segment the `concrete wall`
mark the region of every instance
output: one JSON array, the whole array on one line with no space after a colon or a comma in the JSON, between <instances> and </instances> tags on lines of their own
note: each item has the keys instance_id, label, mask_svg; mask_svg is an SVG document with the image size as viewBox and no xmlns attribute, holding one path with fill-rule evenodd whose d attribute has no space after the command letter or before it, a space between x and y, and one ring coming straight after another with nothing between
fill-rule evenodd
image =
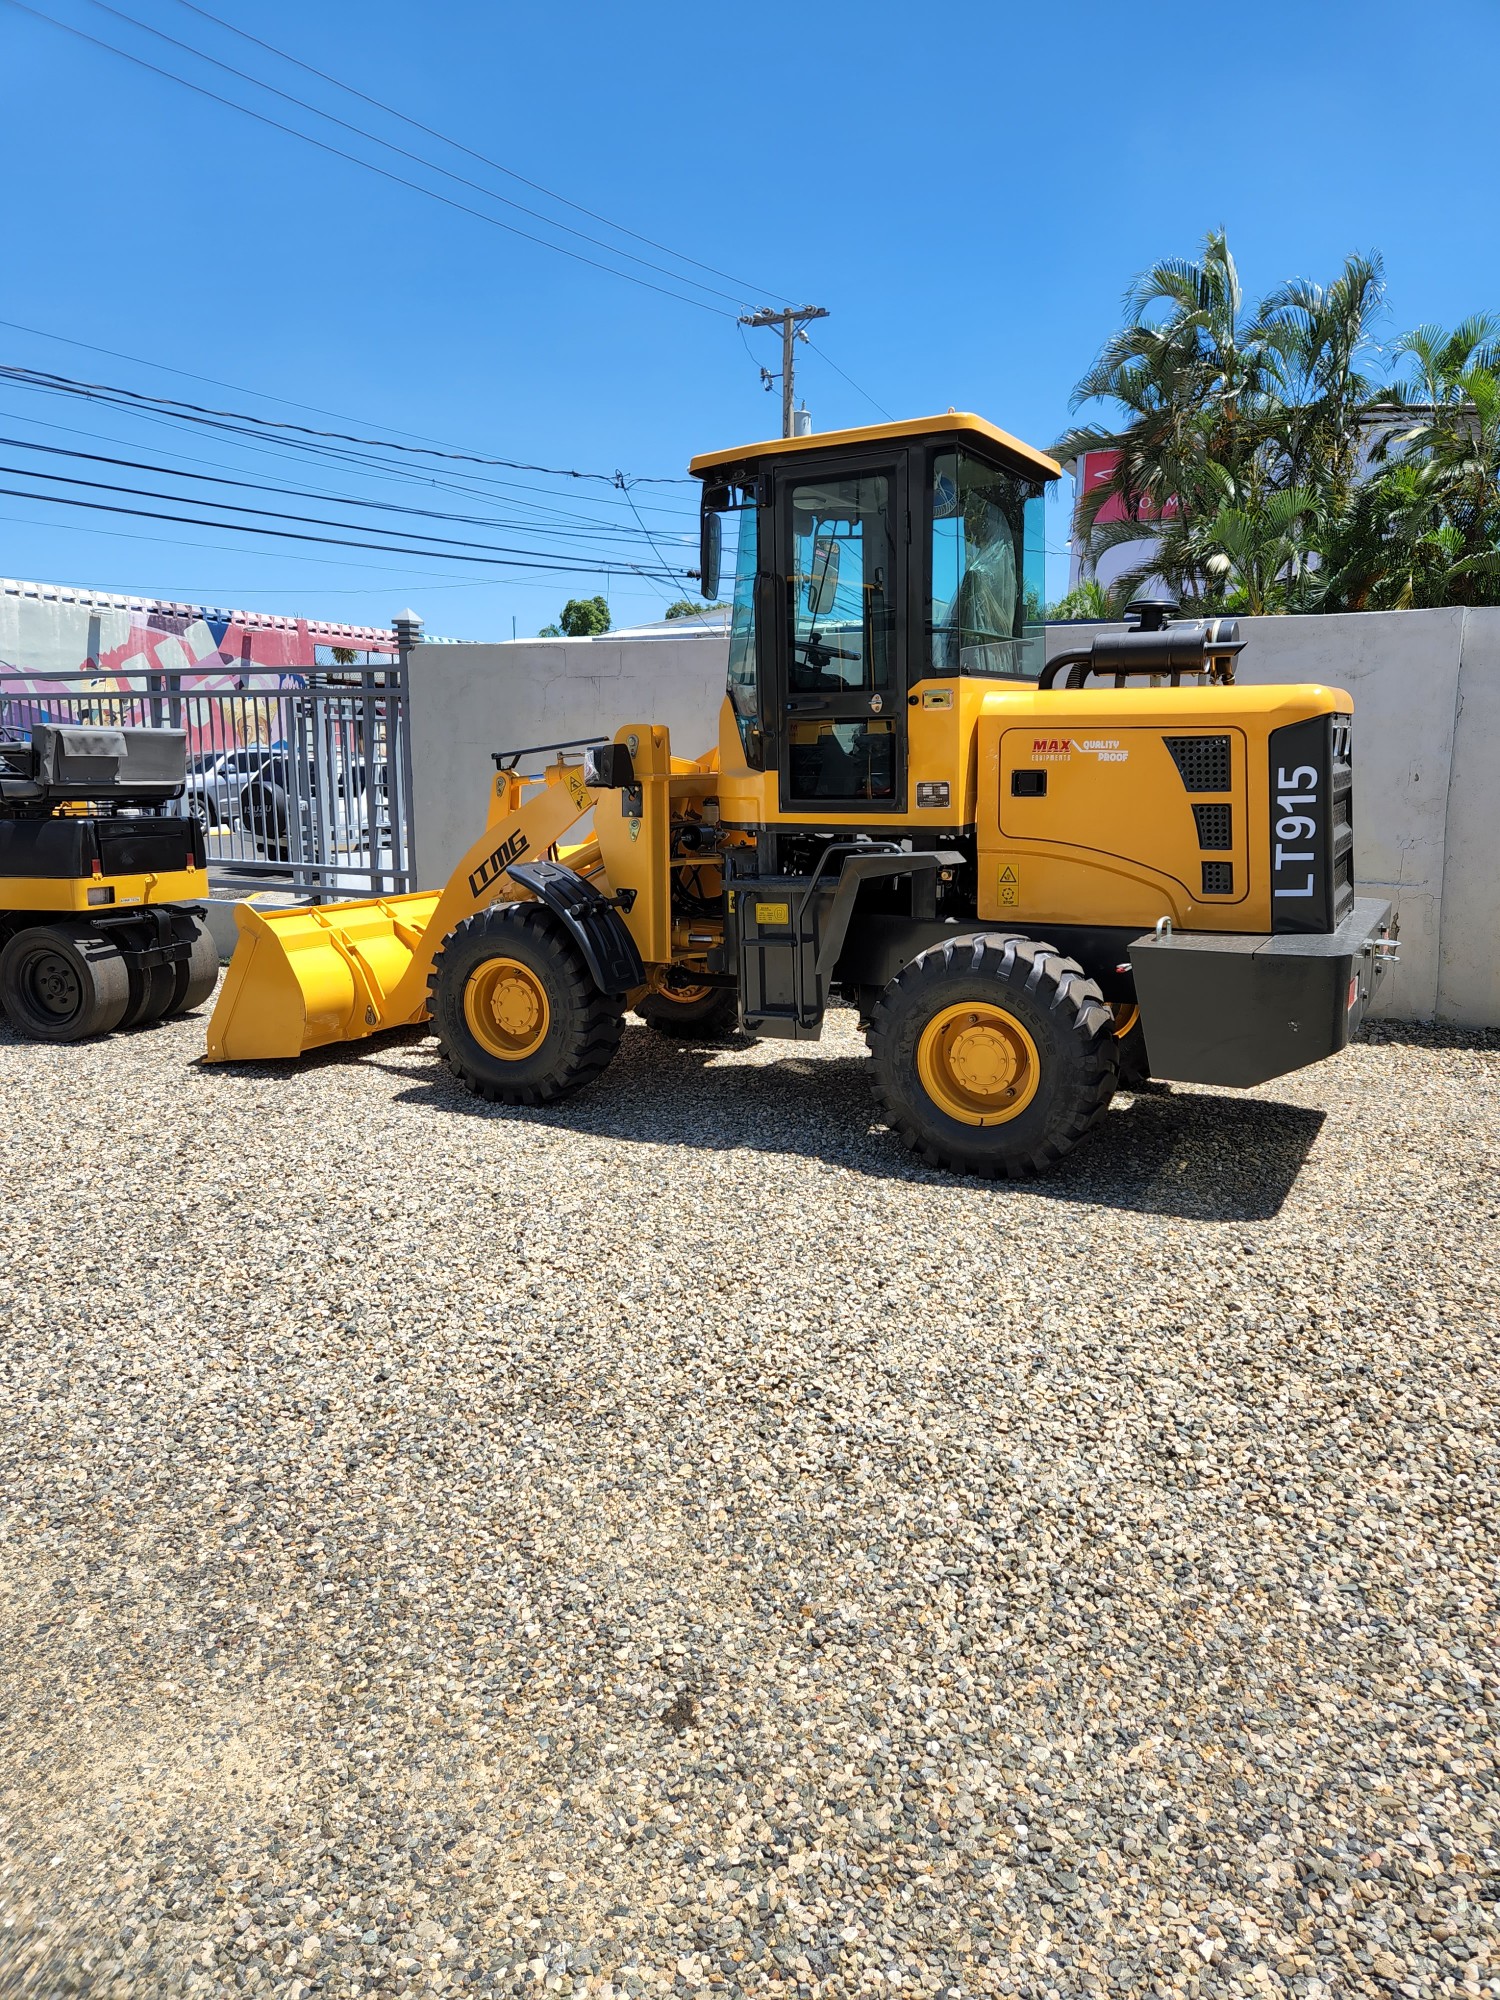
<instances>
[{"instance_id":1,"label":"concrete wall","mask_svg":"<svg viewBox=\"0 0 1500 2000\"><path fill-rule=\"evenodd\" d=\"M1387 983L1381 1011L1392 1017L1500 1027L1500 609L1246 619L1239 677L1246 682L1320 682L1348 688L1356 700L1356 879L1361 888L1394 903L1401 922L1402 963ZM717 636L667 640L531 641L490 646L422 646L412 654L411 688L418 865L424 883L439 884L474 837L487 795L491 750L613 730L629 721L664 720L681 748L695 754L714 740L727 643ZM1065 650L1098 629L1073 625L1049 633L1049 652Z\"/></svg>"},{"instance_id":2,"label":"concrete wall","mask_svg":"<svg viewBox=\"0 0 1500 2000\"><path fill-rule=\"evenodd\" d=\"M481 829L493 770L491 752L594 734L607 736L628 722L653 721L668 724L677 753L698 756L716 741L718 711L724 688L728 640L722 633L694 637L624 640L530 640L498 644L420 645L412 651L409 677L417 869L423 884L440 885Z\"/></svg>"}]
</instances>

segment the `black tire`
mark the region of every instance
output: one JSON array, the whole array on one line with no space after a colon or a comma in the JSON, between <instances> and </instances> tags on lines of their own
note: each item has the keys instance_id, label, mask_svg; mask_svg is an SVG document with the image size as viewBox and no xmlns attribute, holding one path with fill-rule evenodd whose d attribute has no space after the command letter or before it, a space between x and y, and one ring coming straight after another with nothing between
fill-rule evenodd
<instances>
[{"instance_id":1,"label":"black tire","mask_svg":"<svg viewBox=\"0 0 1500 2000\"><path fill-rule=\"evenodd\" d=\"M127 962L129 997L125 1011L117 1025L123 1029L156 1022L169 1012L176 989L178 967L171 962L143 969Z\"/></svg>"},{"instance_id":2,"label":"black tire","mask_svg":"<svg viewBox=\"0 0 1500 2000\"><path fill-rule=\"evenodd\" d=\"M738 1030L738 1000L734 988L711 988L687 998L678 998L669 987L648 995L637 1004L634 1012L654 1031L673 1037L706 1041L729 1039Z\"/></svg>"},{"instance_id":3,"label":"black tire","mask_svg":"<svg viewBox=\"0 0 1500 2000\"><path fill-rule=\"evenodd\" d=\"M492 1101L540 1106L570 1096L595 1079L607 1066L619 1046L623 1030L624 996L600 994L573 942L557 918L537 903L504 903L464 921L445 940L435 958L427 989L433 1028L450 1070L474 1093ZM536 1045L526 1046L524 1027L516 1031L516 1045L510 1052L497 1045L504 1030L495 1028L496 1041L488 1044L477 1036L474 1022L483 1016L478 986L500 959L522 968L521 988L545 996L546 1012L536 1029Z\"/></svg>"},{"instance_id":4,"label":"black tire","mask_svg":"<svg viewBox=\"0 0 1500 2000\"><path fill-rule=\"evenodd\" d=\"M246 787L240 800L241 816L255 844L267 859L284 862L290 858L289 819L289 801L284 788L276 783L257 780Z\"/></svg>"},{"instance_id":5,"label":"black tire","mask_svg":"<svg viewBox=\"0 0 1500 2000\"><path fill-rule=\"evenodd\" d=\"M204 1004L214 991L220 970L218 949L206 922L193 918L193 935L189 958L174 967L175 983L173 996L167 1010L168 1018L190 1012Z\"/></svg>"},{"instance_id":6,"label":"black tire","mask_svg":"<svg viewBox=\"0 0 1500 2000\"><path fill-rule=\"evenodd\" d=\"M924 951L887 986L872 1017L869 1040L875 1064L874 1095L886 1119L904 1143L932 1164L977 1175L1028 1179L1053 1165L1103 1116L1117 1084L1114 1019L1097 986L1076 963L1046 944L1008 934L967 934ZM928 1091L918 1062L924 1048L931 1063L943 1031L964 1036L966 1003L998 1011L1020 1052L1013 1079L986 1077L968 1103L975 1122L952 1113ZM1019 1109L992 1093L1003 1084L1020 1093ZM953 1101L969 1095L955 1074Z\"/></svg>"},{"instance_id":7,"label":"black tire","mask_svg":"<svg viewBox=\"0 0 1500 2000\"><path fill-rule=\"evenodd\" d=\"M119 1025L131 997L127 964L115 946L84 923L32 927L14 934L0 951L0 1005L15 1031L33 1040L67 1044L107 1032Z\"/></svg>"}]
</instances>

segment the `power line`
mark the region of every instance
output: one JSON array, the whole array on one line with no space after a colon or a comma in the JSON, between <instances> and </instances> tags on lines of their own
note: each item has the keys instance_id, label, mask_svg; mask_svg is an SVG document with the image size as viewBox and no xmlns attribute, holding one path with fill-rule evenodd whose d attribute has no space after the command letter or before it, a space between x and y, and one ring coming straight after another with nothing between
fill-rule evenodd
<instances>
[{"instance_id":1,"label":"power line","mask_svg":"<svg viewBox=\"0 0 1500 2000\"><path fill-rule=\"evenodd\" d=\"M390 116L535 191L626 236L740 287L744 293L787 297L777 288L751 283L619 223L517 171L355 87L195 4L195 0L178 0L188 10Z\"/></svg>"},{"instance_id":2,"label":"power line","mask_svg":"<svg viewBox=\"0 0 1500 2000\"><path fill-rule=\"evenodd\" d=\"M889 421L896 421L888 410L882 405L851 377L828 355L826 351L811 341L810 336L803 334L803 339L813 352L839 375L882 415Z\"/></svg>"},{"instance_id":3,"label":"power line","mask_svg":"<svg viewBox=\"0 0 1500 2000\"><path fill-rule=\"evenodd\" d=\"M51 445L0 435L0 444L32 452L184 480L263 493L294 495L332 504L419 518L433 518L444 522L490 527L504 531L518 528L556 537L570 531L543 523L505 521L486 516L474 516L299 487L237 478L222 472L196 473L149 462ZM616 536L633 542L643 537L660 558L660 551L641 522L639 535L625 525L581 523L585 537ZM198 504L192 497L150 493L142 489L112 487L107 490L140 491L142 496L184 500L189 504ZM220 500L237 512L262 512ZM309 519L279 510L274 518ZM417 539L443 540L402 529ZM27 472L22 476L61 477L39 472ZM86 484L91 482L69 479L65 483Z\"/></svg>"},{"instance_id":4,"label":"power line","mask_svg":"<svg viewBox=\"0 0 1500 2000\"><path fill-rule=\"evenodd\" d=\"M88 0L91 5L134 28L151 35L217 69L419 165L498 203L622 258L734 303L744 303L740 294L726 292L629 252L500 194L417 153L400 146L201 50L102 0Z\"/></svg>"},{"instance_id":5,"label":"power line","mask_svg":"<svg viewBox=\"0 0 1500 2000\"><path fill-rule=\"evenodd\" d=\"M72 346L168 374L222 388L314 414L331 417L340 422L357 423L367 421L318 406L311 406L267 392L204 376L165 364L0 318L0 326L42 339ZM559 471L491 458L480 462L521 470L535 470L546 476L577 478L606 476ZM390 424L384 427L398 437L409 437L420 443L439 447L456 456L460 449L445 440L403 430ZM637 474L637 483L697 485L697 481L674 476L651 477ZM394 449L400 448L383 440L372 440L379 448Z\"/></svg>"},{"instance_id":6,"label":"power line","mask_svg":"<svg viewBox=\"0 0 1500 2000\"><path fill-rule=\"evenodd\" d=\"M4 0L11 7L214 102L435 201L564 256L650 290L723 317L733 317L725 309L675 291L552 242L419 183L192 81L27 4L27 0Z\"/></svg>"},{"instance_id":7,"label":"power line","mask_svg":"<svg viewBox=\"0 0 1500 2000\"><path fill-rule=\"evenodd\" d=\"M499 580L488 577L449 579L440 571L393 569L388 565L361 564L344 557L303 556L287 550L263 551L185 541L175 535L169 542L160 536L107 529L96 525L61 522L40 523L27 517L0 516L0 522L27 527L46 526L49 532L74 532L94 538L122 539L175 549L246 555L324 567L336 565L341 572L350 568L364 569L387 579L434 579L433 588L493 588ZM509 576L503 580L508 588L556 589L556 582L528 581L524 577ZM370 595L376 586L345 588L318 586L320 594ZM205 585L192 588L222 599L235 593L218 586L210 593ZM163 588L124 594L167 596L174 595ZM591 571L586 565L572 574L587 575Z\"/></svg>"},{"instance_id":8,"label":"power line","mask_svg":"<svg viewBox=\"0 0 1500 2000\"><path fill-rule=\"evenodd\" d=\"M141 406L184 413L196 420L210 420L215 426L250 425L258 432L290 432L312 440L330 440L412 455L536 473L546 476L616 485L616 475L551 467L445 448L399 444L387 440L312 428L136 391L120 386L95 383L11 364L0 364L0 379L122 405ZM641 476L638 483L667 484L697 484L693 481L673 476ZM6 4L21 5L23 0L6 0Z\"/></svg>"},{"instance_id":9,"label":"power line","mask_svg":"<svg viewBox=\"0 0 1500 2000\"><path fill-rule=\"evenodd\" d=\"M416 483L424 492L440 489L521 509L539 518L526 524L539 532L554 533L564 529L581 529L586 535L619 533L622 524L557 506L516 498L506 490L512 483L483 481L480 486L417 472L406 465L388 466L361 453L333 453L326 459L359 476L393 484ZM245 439L233 433L222 433L230 447L264 457L288 452L299 458L309 455L301 445L272 435L261 443ZM10 420L71 436L84 436L96 441L129 444L134 441L74 429L15 411ZM126 409L121 413L136 421L182 428L179 419ZM218 473L245 469L224 467L213 461L180 453L168 453ZM680 523L697 517L670 509L670 518ZM599 503L610 506L626 504L600 494ZM315 452L312 460L322 469L325 455ZM273 488L267 481L267 490L298 490ZM543 490L524 486L524 492ZM181 476L174 467L169 476ZM86 456L72 451L69 456Z\"/></svg>"},{"instance_id":10,"label":"power line","mask_svg":"<svg viewBox=\"0 0 1500 2000\"><path fill-rule=\"evenodd\" d=\"M640 565L588 559L572 563L556 561L554 552L516 551L514 556L453 552L373 541L363 534L356 538L332 537L219 519L210 520L83 499L67 495L44 494L0 487L0 494L29 501L137 518L148 519L310 544L359 548L422 558L482 564L488 567L548 570L571 575L593 572L636 576L650 581L655 573ZM99 490L130 492L135 489L107 487L98 482L69 481ZM0 467L13 476L50 477L22 469ZM312 517L275 516L279 518L308 520ZM330 526L353 525L334 522Z\"/></svg>"}]
</instances>

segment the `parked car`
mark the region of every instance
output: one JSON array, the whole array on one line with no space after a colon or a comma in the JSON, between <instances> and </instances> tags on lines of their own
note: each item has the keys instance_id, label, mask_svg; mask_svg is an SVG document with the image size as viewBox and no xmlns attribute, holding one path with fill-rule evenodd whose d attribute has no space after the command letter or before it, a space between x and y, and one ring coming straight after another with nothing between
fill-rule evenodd
<instances>
[{"instance_id":1,"label":"parked car","mask_svg":"<svg viewBox=\"0 0 1500 2000\"><path fill-rule=\"evenodd\" d=\"M312 806L318 795L317 768L308 768L295 783L287 755L278 753L261 764L240 793L239 816L261 853L269 860L288 861L292 858L291 828L298 806L303 817L303 852L312 851ZM355 845L363 845L367 829L367 775L363 761L339 769L335 782L334 818L343 822ZM385 771L377 768L377 798L373 815L377 835L389 835Z\"/></svg>"},{"instance_id":2,"label":"parked car","mask_svg":"<svg viewBox=\"0 0 1500 2000\"><path fill-rule=\"evenodd\" d=\"M190 762L185 795L186 808L195 814L207 828L235 824L245 787L278 753L271 746L259 745L204 753Z\"/></svg>"}]
</instances>

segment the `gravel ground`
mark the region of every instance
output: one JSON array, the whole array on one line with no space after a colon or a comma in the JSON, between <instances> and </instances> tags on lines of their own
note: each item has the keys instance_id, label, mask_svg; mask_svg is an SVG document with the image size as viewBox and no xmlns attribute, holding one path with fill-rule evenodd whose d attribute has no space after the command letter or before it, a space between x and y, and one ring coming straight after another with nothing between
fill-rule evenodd
<instances>
[{"instance_id":1,"label":"gravel ground","mask_svg":"<svg viewBox=\"0 0 1500 2000\"><path fill-rule=\"evenodd\" d=\"M279 1069L200 1070L201 1020L40 1054L0 1033L5 1256L0 1311L0 1993L30 1995L589 1993L1163 1995L1497 1994L1496 1187L1500 1038L1389 1030L1330 1065L1245 1097L1177 1089L1118 1099L1105 1127L1049 1181L1017 1191L914 1167L871 1120L862 1047L844 1015L820 1047L701 1052L633 1031L604 1082L569 1107L521 1114L467 1100L416 1036Z\"/></svg>"}]
</instances>

